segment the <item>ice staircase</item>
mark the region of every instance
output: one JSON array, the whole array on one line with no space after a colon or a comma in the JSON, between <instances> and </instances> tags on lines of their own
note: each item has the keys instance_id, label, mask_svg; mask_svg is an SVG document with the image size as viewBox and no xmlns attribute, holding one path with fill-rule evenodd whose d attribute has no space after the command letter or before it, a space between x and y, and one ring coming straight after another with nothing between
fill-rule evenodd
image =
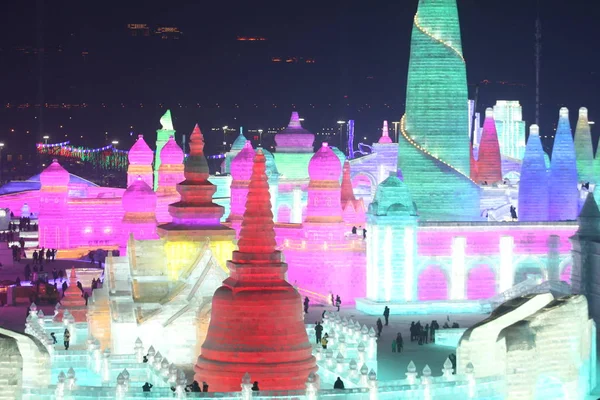
<instances>
[{"instance_id":1,"label":"ice staircase","mask_svg":"<svg viewBox=\"0 0 600 400\"><path fill-rule=\"evenodd\" d=\"M299 287L295 287L295 288L301 296L303 302L305 297L308 297L310 301L310 305L314 305L316 304L324 306L331 306L331 302L330 295L327 295L315 292L305 289Z\"/></svg>"},{"instance_id":2,"label":"ice staircase","mask_svg":"<svg viewBox=\"0 0 600 400\"><path fill-rule=\"evenodd\" d=\"M539 278L530 277L525 280L505 291L487 300L491 306L492 311L505 302L518 297L530 294L552 293L555 297L560 296L568 295L572 293L570 285L563 281L548 281L540 282Z\"/></svg>"}]
</instances>

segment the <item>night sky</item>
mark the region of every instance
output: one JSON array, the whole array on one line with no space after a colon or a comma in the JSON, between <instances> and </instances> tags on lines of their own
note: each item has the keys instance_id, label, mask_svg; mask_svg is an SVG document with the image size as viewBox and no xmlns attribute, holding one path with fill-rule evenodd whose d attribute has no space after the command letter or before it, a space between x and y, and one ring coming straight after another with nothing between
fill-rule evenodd
<instances>
[{"instance_id":1,"label":"night sky","mask_svg":"<svg viewBox=\"0 0 600 400\"><path fill-rule=\"evenodd\" d=\"M243 125L247 129L283 127L294 109L306 119L305 126L312 132L334 124L339 119L355 119L358 135L376 139L382 119L397 121L403 113L412 21L418 0L268 2L142 1L6 0L3 5L4 23L0 25L0 99L4 105L0 114L0 139L10 146L34 146L39 127L34 108L19 110L16 105L37 102L38 57L35 53L37 27L43 25L44 69L43 99L46 103L89 104L85 110L43 110L43 130L56 142L67 139L78 145L99 146L117 138L125 145L131 142L130 131L146 134L152 143L160 116L168 106L173 112L178 133L189 133L197 120L207 137L211 127ZM476 83L487 79L491 84L481 86L479 112L499 99L520 100L524 108L524 117L530 124L534 118L535 71L534 66L534 31L537 0L458 0L470 92ZM579 106L588 106L592 121L600 108L598 61L600 56L600 43L597 32L600 15L599 2L584 0L539 0L543 27L542 94L542 135L551 135L561 106L570 108L573 126ZM179 40L162 40L158 37L131 37L127 27L129 23L176 26L184 33ZM314 58L315 64L271 63L271 57L293 57ZM236 41L236 36L263 36L268 40L260 42ZM37 25L36 4L44 3L42 25ZM207 138L209 148L217 139Z\"/></svg>"}]
</instances>

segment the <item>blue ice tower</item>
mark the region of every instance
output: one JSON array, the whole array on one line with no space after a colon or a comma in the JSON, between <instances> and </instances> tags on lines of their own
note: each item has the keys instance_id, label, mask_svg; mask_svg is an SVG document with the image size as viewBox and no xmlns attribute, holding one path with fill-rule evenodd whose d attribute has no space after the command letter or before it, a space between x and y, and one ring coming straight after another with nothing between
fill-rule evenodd
<instances>
[{"instance_id":1,"label":"blue ice tower","mask_svg":"<svg viewBox=\"0 0 600 400\"><path fill-rule=\"evenodd\" d=\"M519 221L548 221L549 194L548 187L548 173L545 161L545 154L543 150L539 134L539 127L535 125L530 126L530 134L527 143L521 169L517 212Z\"/></svg>"},{"instance_id":2,"label":"blue ice tower","mask_svg":"<svg viewBox=\"0 0 600 400\"><path fill-rule=\"evenodd\" d=\"M551 159L549 182L548 181L549 199L548 216L550 220L555 221L576 220L578 213L579 196L578 187L578 178L576 156L575 148L569 118L569 112L567 108L563 107L560 111L558 126L555 137Z\"/></svg>"}]
</instances>

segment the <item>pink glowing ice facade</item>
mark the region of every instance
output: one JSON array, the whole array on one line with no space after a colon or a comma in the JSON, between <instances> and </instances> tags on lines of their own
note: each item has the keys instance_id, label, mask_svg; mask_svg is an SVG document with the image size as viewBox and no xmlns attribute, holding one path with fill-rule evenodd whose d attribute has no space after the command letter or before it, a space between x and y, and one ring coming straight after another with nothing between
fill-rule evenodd
<instances>
[{"instance_id":1,"label":"pink glowing ice facade","mask_svg":"<svg viewBox=\"0 0 600 400\"><path fill-rule=\"evenodd\" d=\"M62 248L68 245L69 239L69 228L64 219L68 208L68 195L69 173L55 160L41 173L40 180L42 185L39 196L39 241L41 246L46 246L46 248Z\"/></svg>"},{"instance_id":2,"label":"pink glowing ice facade","mask_svg":"<svg viewBox=\"0 0 600 400\"><path fill-rule=\"evenodd\" d=\"M339 159L327 144L323 143L322 147L318 150L310 160L308 169L310 180L308 188L308 200L305 222L342 222L341 192L340 179L342 167Z\"/></svg>"}]
</instances>

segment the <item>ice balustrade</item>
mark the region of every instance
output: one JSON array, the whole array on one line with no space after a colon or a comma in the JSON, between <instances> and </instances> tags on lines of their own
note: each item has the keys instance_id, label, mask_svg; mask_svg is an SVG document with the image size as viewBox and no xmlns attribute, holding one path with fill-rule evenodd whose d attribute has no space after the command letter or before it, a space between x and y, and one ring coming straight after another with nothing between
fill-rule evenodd
<instances>
[{"instance_id":1,"label":"ice balustrade","mask_svg":"<svg viewBox=\"0 0 600 400\"><path fill-rule=\"evenodd\" d=\"M532 277L528 277L527 279L513 286L509 289L487 300L492 306L492 310L496 308L505 302L514 298L525 295L532 292L530 291L541 283L539 278Z\"/></svg>"}]
</instances>

